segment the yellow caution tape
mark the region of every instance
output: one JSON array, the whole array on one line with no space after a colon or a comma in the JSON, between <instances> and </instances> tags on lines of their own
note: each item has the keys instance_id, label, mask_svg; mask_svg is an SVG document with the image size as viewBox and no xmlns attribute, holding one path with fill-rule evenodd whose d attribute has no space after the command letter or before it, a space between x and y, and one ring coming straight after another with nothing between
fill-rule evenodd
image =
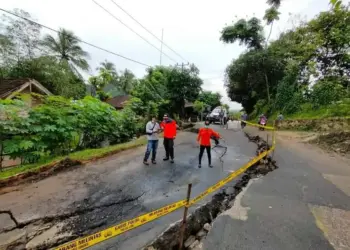
<instances>
[{"instance_id":1,"label":"yellow caution tape","mask_svg":"<svg viewBox=\"0 0 350 250\"><path fill-rule=\"evenodd\" d=\"M249 168L266 156L274 150L275 148L273 145L269 150L262 153L258 156L254 158L247 163L242 167L228 175L227 177L221 180L191 200L187 206L191 206L209 194L217 190L244 172Z\"/></svg>"},{"instance_id":2,"label":"yellow caution tape","mask_svg":"<svg viewBox=\"0 0 350 250\"><path fill-rule=\"evenodd\" d=\"M221 180L194 198L187 204L186 200L182 200L163 207L159 209L153 211L149 213L144 214L135 218L124 222L88 236L77 239L55 248L55 250L78 250L85 249L92 246L130 230L145 224L159 218L172 212L184 206L190 207L191 206L211 193L217 190L244 172L249 168L266 156L272 152L275 148L275 138L273 135L273 146L269 150L262 153L256 157L251 160L243 166L230 174L225 178Z\"/></svg>"},{"instance_id":3,"label":"yellow caution tape","mask_svg":"<svg viewBox=\"0 0 350 250\"><path fill-rule=\"evenodd\" d=\"M275 130L275 128L271 126L264 126L257 124L245 121L240 120L240 121L252 126L263 128L267 130Z\"/></svg>"},{"instance_id":4,"label":"yellow caution tape","mask_svg":"<svg viewBox=\"0 0 350 250\"><path fill-rule=\"evenodd\" d=\"M172 212L182 207L186 204L186 200L182 200L166 206L161 208L122 223L111 227L96 233L90 235L67 243L56 248L56 250L78 250L85 249L106 240L121 234L132 229L140 226Z\"/></svg>"}]
</instances>

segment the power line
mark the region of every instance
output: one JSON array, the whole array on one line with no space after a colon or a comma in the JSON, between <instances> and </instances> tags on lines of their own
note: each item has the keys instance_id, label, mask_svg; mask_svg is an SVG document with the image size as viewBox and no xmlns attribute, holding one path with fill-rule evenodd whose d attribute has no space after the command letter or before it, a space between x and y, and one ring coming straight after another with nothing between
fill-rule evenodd
<instances>
[{"instance_id":1,"label":"power line","mask_svg":"<svg viewBox=\"0 0 350 250\"><path fill-rule=\"evenodd\" d=\"M116 6L126 14L137 23L145 30L155 38L162 43L162 44L173 52L183 60L186 61L188 61L173 49L162 41L162 39L158 38L155 34L148 29L137 20L129 13L117 3L112 0L111 0Z\"/></svg>"},{"instance_id":2,"label":"power line","mask_svg":"<svg viewBox=\"0 0 350 250\"><path fill-rule=\"evenodd\" d=\"M147 43L153 47L167 57L171 60L176 63L176 60L175 60L163 52L156 46L150 42L145 38L131 28L121 20L115 16L109 11L106 9L101 5L94 0L92 0L93 2L106 12L111 16L118 21L135 34Z\"/></svg>"},{"instance_id":3,"label":"power line","mask_svg":"<svg viewBox=\"0 0 350 250\"><path fill-rule=\"evenodd\" d=\"M116 56L120 57L124 59L141 65L147 67L151 67L151 66L141 62L127 57L117 53L111 51L98 46L82 40L78 38L74 38L78 41L82 43L90 46ZM17 17L25 20L31 23L35 24L52 31L57 33L59 34L63 34L59 31L54 29L47 26L31 20L27 18L21 16L6 10L0 8L0 10L6 13Z\"/></svg>"}]
</instances>

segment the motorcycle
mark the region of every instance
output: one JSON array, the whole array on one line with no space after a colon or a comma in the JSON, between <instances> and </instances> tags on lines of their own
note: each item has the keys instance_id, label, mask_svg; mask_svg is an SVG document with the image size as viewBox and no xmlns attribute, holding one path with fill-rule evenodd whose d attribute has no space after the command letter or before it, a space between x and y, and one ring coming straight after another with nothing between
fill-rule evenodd
<instances>
[{"instance_id":1,"label":"motorcycle","mask_svg":"<svg viewBox=\"0 0 350 250\"><path fill-rule=\"evenodd\" d=\"M265 126L266 124L266 120L262 119L259 123L261 126ZM259 130L264 131L264 128L263 127L259 127Z\"/></svg>"}]
</instances>

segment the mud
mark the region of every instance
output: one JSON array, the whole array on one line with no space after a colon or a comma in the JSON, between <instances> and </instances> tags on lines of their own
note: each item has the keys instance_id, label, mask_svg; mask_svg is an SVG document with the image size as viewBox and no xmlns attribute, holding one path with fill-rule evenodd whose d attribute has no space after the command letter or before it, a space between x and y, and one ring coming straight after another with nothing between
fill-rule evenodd
<instances>
[{"instance_id":1,"label":"mud","mask_svg":"<svg viewBox=\"0 0 350 250\"><path fill-rule=\"evenodd\" d=\"M185 233L185 249L200 249L200 242L206 235L211 228L210 224L214 221L216 217L233 206L233 202L237 196L248 183L252 179L268 173L278 168L275 161L270 157L266 157L265 159L248 169L235 185L226 187L212 197L212 200L199 207L191 214L187 217L187 221ZM163 233L149 245L144 248L146 250L167 250L172 249L174 250L179 248L179 234L182 221L179 221L172 225ZM251 136L246 133L246 135L251 142L255 142L258 147L256 153L257 155L270 148L265 141L258 136Z\"/></svg>"},{"instance_id":2,"label":"mud","mask_svg":"<svg viewBox=\"0 0 350 250\"><path fill-rule=\"evenodd\" d=\"M314 143L320 146L321 148L339 153L345 155L350 156L350 132L342 131L340 132L333 132L319 135L314 139L308 142L313 143Z\"/></svg>"},{"instance_id":3,"label":"mud","mask_svg":"<svg viewBox=\"0 0 350 250\"><path fill-rule=\"evenodd\" d=\"M343 118L339 117L339 118L317 119L304 119L286 120L279 122L278 127L280 129L293 130L318 131L322 132L345 131L349 131L350 129L350 118Z\"/></svg>"}]
</instances>

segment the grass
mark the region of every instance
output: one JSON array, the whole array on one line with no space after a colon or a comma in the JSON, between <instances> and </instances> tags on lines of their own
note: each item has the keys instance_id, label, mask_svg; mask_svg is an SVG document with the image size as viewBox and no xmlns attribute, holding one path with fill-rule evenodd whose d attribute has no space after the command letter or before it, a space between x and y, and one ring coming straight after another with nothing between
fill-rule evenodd
<instances>
[{"instance_id":1,"label":"grass","mask_svg":"<svg viewBox=\"0 0 350 250\"><path fill-rule=\"evenodd\" d=\"M125 150L133 148L144 145L147 143L146 137L142 136L142 137L132 141L120 144L110 146L102 148L92 149L88 149L72 153L67 156L49 157L41 159L38 163L32 164L28 164L17 167L8 168L0 172L0 180L3 180L21 173L32 171L36 171L43 167L45 167L49 165L53 165L67 157L73 160L81 161L82 163L90 161L97 159Z\"/></svg>"},{"instance_id":2,"label":"grass","mask_svg":"<svg viewBox=\"0 0 350 250\"><path fill-rule=\"evenodd\" d=\"M294 114L288 115L285 116L285 119L305 119L309 120L314 119L321 119L339 117L346 118L350 117L350 100L348 99L344 99L344 100L338 103L333 104L325 106L322 106L316 109L312 108L312 104L306 104L302 105L301 111L298 112Z\"/></svg>"},{"instance_id":3,"label":"grass","mask_svg":"<svg viewBox=\"0 0 350 250\"><path fill-rule=\"evenodd\" d=\"M88 149L80 151L75 152L69 155L69 156L72 160L76 160L84 162L84 161L88 161L96 159L115 153L125 150L133 148L144 145L146 144L147 140L145 137L141 137L137 139L126 143L125 143L114 145L108 147L93 149Z\"/></svg>"}]
</instances>

